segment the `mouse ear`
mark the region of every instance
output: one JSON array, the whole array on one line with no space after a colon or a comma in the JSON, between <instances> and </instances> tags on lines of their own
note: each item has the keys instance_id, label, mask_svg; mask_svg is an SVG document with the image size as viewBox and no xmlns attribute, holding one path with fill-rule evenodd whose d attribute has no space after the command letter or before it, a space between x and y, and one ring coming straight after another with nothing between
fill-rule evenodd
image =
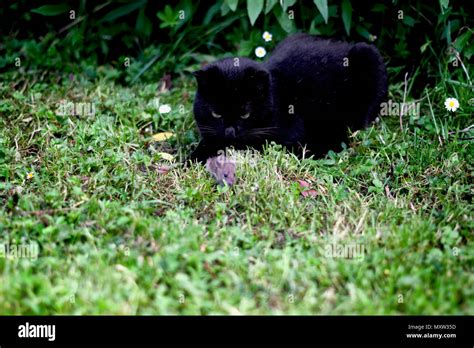
<instances>
[{"instance_id":1,"label":"mouse ear","mask_svg":"<svg viewBox=\"0 0 474 348\"><path fill-rule=\"evenodd\" d=\"M213 174L217 171L216 160L215 162L215 157L211 157L207 159L206 164L206 169Z\"/></svg>"}]
</instances>

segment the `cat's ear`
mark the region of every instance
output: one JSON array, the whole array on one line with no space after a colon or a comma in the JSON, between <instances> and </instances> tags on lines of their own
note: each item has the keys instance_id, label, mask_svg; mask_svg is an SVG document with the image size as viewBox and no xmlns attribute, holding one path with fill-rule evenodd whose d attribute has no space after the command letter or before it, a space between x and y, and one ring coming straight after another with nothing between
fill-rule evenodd
<instances>
[{"instance_id":1,"label":"cat's ear","mask_svg":"<svg viewBox=\"0 0 474 348\"><path fill-rule=\"evenodd\" d=\"M255 79L260 83L267 84L269 81L270 75L268 71L264 70L257 70L255 74Z\"/></svg>"},{"instance_id":2,"label":"cat's ear","mask_svg":"<svg viewBox=\"0 0 474 348\"><path fill-rule=\"evenodd\" d=\"M206 86L209 79L208 77L208 73L204 70L198 70L192 73L192 74L195 78L198 84L198 86L202 87Z\"/></svg>"},{"instance_id":3,"label":"cat's ear","mask_svg":"<svg viewBox=\"0 0 474 348\"><path fill-rule=\"evenodd\" d=\"M255 90L259 93L263 93L263 96L268 89L270 80L270 76L269 72L264 69L256 69L252 67L252 68L247 69L245 72L247 77L251 83L251 89Z\"/></svg>"},{"instance_id":4,"label":"cat's ear","mask_svg":"<svg viewBox=\"0 0 474 348\"><path fill-rule=\"evenodd\" d=\"M204 74L203 70L199 70L192 72L192 75L197 79L195 80L199 80Z\"/></svg>"},{"instance_id":5,"label":"cat's ear","mask_svg":"<svg viewBox=\"0 0 474 348\"><path fill-rule=\"evenodd\" d=\"M250 67L245 70L245 74L252 82L255 86L259 87L263 87L267 86L269 81L270 75L268 71L264 69L257 69L253 67Z\"/></svg>"},{"instance_id":6,"label":"cat's ear","mask_svg":"<svg viewBox=\"0 0 474 348\"><path fill-rule=\"evenodd\" d=\"M258 70L255 75L255 81L256 79L255 85L258 92L262 96L263 96L267 95L270 84L270 75L267 71L263 70Z\"/></svg>"},{"instance_id":7,"label":"cat's ear","mask_svg":"<svg viewBox=\"0 0 474 348\"><path fill-rule=\"evenodd\" d=\"M267 70L263 69L259 69L257 70L256 71L256 76L257 78L268 79L269 77L269 72Z\"/></svg>"},{"instance_id":8,"label":"cat's ear","mask_svg":"<svg viewBox=\"0 0 474 348\"><path fill-rule=\"evenodd\" d=\"M264 69L258 69L254 67L247 67L244 72L245 75L249 78L254 80L258 80L262 81L268 79L269 77L269 72Z\"/></svg>"},{"instance_id":9,"label":"cat's ear","mask_svg":"<svg viewBox=\"0 0 474 348\"><path fill-rule=\"evenodd\" d=\"M215 77L219 69L216 66L212 65L213 66L208 66L196 71L192 73L195 77L197 81L203 80L206 79L213 77Z\"/></svg>"},{"instance_id":10,"label":"cat's ear","mask_svg":"<svg viewBox=\"0 0 474 348\"><path fill-rule=\"evenodd\" d=\"M192 73L196 79L196 80L201 91L205 90L209 88L212 86L214 81L215 81L218 74L218 70L220 70L215 66L208 66L196 71Z\"/></svg>"}]
</instances>

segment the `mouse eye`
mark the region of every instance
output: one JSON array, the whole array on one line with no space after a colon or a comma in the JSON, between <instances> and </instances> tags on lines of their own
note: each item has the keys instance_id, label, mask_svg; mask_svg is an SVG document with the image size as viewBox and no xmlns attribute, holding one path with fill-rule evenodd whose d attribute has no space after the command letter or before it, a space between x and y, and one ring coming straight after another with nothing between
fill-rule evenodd
<instances>
[{"instance_id":1,"label":"mouse eye","mask_svg":"<svg viewBox=\"0 0 474 348\"><path fill-rule=\"evenodd\" d=\"M247 119L250 115L250 113L247 113L241 116L242 119Z\"/></svg>"},{"instance_id":2,"label":"mouse eye","mask_svg":"<svg viewBox=\"0 0 474 348\"><path fill-rule=\"evenodd\" d=\"M213 117L217 118L221 118L222 116L214 112L211 112Z\"/></svg>"}]
</instances>

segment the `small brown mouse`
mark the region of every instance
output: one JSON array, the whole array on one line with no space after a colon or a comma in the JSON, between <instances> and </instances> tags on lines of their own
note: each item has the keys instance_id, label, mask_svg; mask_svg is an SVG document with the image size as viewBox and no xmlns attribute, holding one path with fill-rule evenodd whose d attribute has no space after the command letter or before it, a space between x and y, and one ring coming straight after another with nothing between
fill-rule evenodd
<instances>
[{"instance_id":1,"label":"small brown mouse","mask_svg":"<svg viewBox=\"0 0 474 348\"><path fill-rule=\"evenodd\" d=\"M206 168L213 176L216 180L219 185L225 185L232 186L235 181L235 176L236 164L234 159L231 159L222 155L214 157L208 158L206 164Z\"/></svg>"}]
</instances>

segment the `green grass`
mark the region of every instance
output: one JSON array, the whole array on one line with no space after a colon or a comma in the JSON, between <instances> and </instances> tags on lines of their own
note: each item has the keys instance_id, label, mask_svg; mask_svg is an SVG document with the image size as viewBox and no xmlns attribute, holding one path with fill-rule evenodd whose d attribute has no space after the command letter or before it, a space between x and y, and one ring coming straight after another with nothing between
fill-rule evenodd
<instances>
[{"instance_id":1,"label":"green grass","mask_svg":"<svg viewBox=\"0 0 474 348\"><path fill-rule=\"evenodd\" d=\"M472 183L473 146L470 132L458 132L471 124L470 88L442 84L428 90L432 113L427 98L421 101L421 116L404 118L404 132L400 131L398 117L388 117L353 136L345 151L317 160L299 160L273 145L249 162L238 163L236 186L219 188L201 165L184 168L176 162L166 175L159 169L169 164L159 152L173 153L178 159L188 153L198 140L191 113L194 86L190 80L176 81L177 87L159 94L160 102L172 105L172 112L160 116L150 103L158 92L157 84L125 88L104 80L93 83L85 81L58 84L5 80L0 85L0 244L38 244L38 259L0 257L0 314L433 314L474 314L474 270ZM61 99L96 103L95 116L56 116L56 105ZM364 251L362 259L334 258L327 254L327 245L362 245ZM443 104L446 97L457 96L462 108L453 114L446 111ZM318 194L314 197L303 197L297 180L309 181ZM177 135L166 142L151 142L151 134L170 130ZM392 86L391 98L401 103L400 86Z\"/></svg>"}]
</instances>

